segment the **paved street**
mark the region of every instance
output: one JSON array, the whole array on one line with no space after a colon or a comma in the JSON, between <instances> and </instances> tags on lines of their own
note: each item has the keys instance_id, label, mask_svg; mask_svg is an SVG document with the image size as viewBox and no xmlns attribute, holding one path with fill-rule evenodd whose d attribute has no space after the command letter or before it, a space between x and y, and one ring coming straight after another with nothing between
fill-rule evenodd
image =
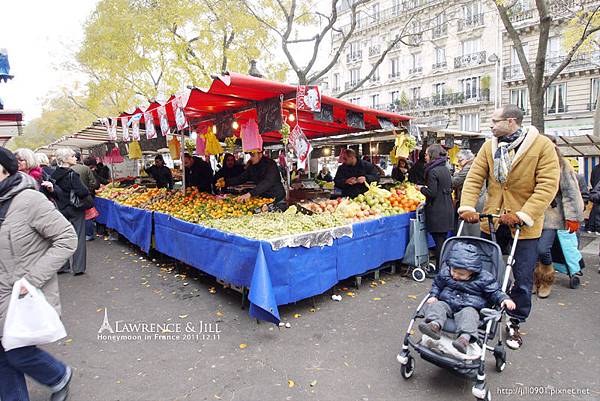
<instances>
[{"instance_id":1,"label":"paved street","mask_svg":"<svg viewBox=\"0 0 600 401\"><path fill-rule=\"evenodd\" d=\"M244 400L329 400L333 401L442 400L472 399L470 382L427 363L417 357L416 371L410 382L402 379L396 357L402 334L418 302L427 291L431 281L419 284L399 275L383 275L376 286L366 279L359 290L354 290L349 283L341 283L336 292L343 295L342 302L333 302L327 294L316 298L314 307L309 300L281 308L283 321L291 323L291 328L279 328L250 319L246 310L240 310L241 296L231 290L225 290L207 276L178 275L172 264L149 260L126 244L99 239L88 244L88 273L80 277L61 275L63 315L69 335L67 339L47 348L75 368L72 392L72 401ZM587 254L588 267L579 290L568 289L566 276L560 276L553 293L548 300L535 299L533 316L524 328L526 333L524 348L508 353L509 365L501 375L494 371L493 358L489 358L489 381L494 399L600 400L600 349L598 345L600 285L597 255ZM202 321L220 329L219 339L169 341L165 339L113 342L98 340L98 331L103 321L105 307L111 325L139 322L197 324ZM502 390L521 386L550 386L557 390L582 389L590 394L576 397L565 395L519 397L499 394ZM48 390L32 383L32 401L48 400ZM353 290L355 297L346 294Z\"/></svg>"}]
</instances>

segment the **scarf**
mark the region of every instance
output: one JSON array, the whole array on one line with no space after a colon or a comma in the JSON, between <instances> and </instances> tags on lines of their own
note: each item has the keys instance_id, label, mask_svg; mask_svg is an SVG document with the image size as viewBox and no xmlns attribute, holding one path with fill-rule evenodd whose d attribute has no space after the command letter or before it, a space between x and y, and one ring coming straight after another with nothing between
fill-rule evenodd
<instances>
[{"instance_id":1,"label":"scarf","mask_svg":"<svg viewBox=\"0 0 600 401\"><path fill-rule=\"evenodd\" d=\"M515 149L522 143L526 136L522 131L520 127L515 133L498 139L498 148L494 155L494 174L497 180L502 184L506 182L512 167L512 162L515 155Z\"/></svg>"},{"instance_id":2,"label":"scarf","mask_svg":"<svg viewBox=\"0 0 600 401\"><path fill-rule=\"evenodd\" d=\"M2 181L0 181L0 203L2 203L6 200L10 199L13 196L7 196L14 188L19 186L23 179L23 175L18 173L7 177Z\"/></svg>"},{"instance_id":3,"label":"scarf","mask_svg":"<svg viewBox=\"0 0 600 401\"><path fill-rule=\"evenodd\" d=\"M432 161L431 161L425 165L425 169L424 176L426 180L427 178L430 170L438 166L446 164L448 159L447 157L441 157Z\"/></svg>"}]
</instances>

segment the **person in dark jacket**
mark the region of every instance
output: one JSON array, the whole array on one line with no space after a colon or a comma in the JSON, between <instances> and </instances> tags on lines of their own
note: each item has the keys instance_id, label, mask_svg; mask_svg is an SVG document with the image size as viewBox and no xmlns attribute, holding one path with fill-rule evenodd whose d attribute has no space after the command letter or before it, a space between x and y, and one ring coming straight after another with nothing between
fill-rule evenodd
<instances>
[{"instance_id":1,"label":"person in dark jacket","mask_svg":"<svg viewBox=\"0 0 600 401\"><path fill-rule=\"evenodd\" d=\"M374 165L365 160L358 160L355 150L350 149L346 149L345 160L343 164L338 167L334 180L335 186L342 190L342 196L347 197L354 198L361 194L366 192L368 189L365 183L377 182L380 177L378 172Z\"/></svg>"},{"instance_id":2,"label":"person in dark jacket","mask_svg":"<svg viewBox=\"0 0 600 401\"><path fill-rule=\"evenodd\" d=\"M410 175L410 166L408 160L400 157L396 166L394 166L391 175L394 180L402 183L406 181Z\"/></svg>"},{"instance_id":3,"label":"person in dark jacket","mask_svg":"<svg viewBox=\"0 0 600 401\"><path fill-rule=\"evenodd\" d=\"M600 202L593 202L592 200L593 204L589 217L587 227L587 231L593 233L600 235ZM592 169L590 180L591 188L595 188L600 182L600 163Z\"/></svg>"},{"instance_id":4,"label":"person in dark jacket","mask_svg":"<svg viewBox=\"0 0 600 401\"><path fill-rule=\"evenodd\" d=\"M425 185L425 173L426 159L425 161L426 153L426 149L424 148L419 152L419 156L418 160L410 170L408 178L409 182L413 183L417 185Z\"/></svg>"},{"instance_id":5,"label":"person in dark jacket","mask_svg":"<svg viewBox=\"0 0 600 401\"><path fill-rule=\"evenodd\" d=\"M98 173L98 164L95 157L92 156L88 157L84 160L84 165L88 167L92 172L96 181L99 185L105 185L109 183L109 180L105 178Z\"/></svg>"},{"instance_id":6,"label":"person in dark jacket","mask_svg":"<svg viewBox=\"0 0 600 401\"><path fill-rule=\"evenodd\" d=\"M255 151L251 153L250 164L242 174L236 177L227 179L223 178L217 184L218 187L227 187L239 185L251 181L257 185L250 192L239 197L238 200L244 202L252 196L257 197L274 198L275 203L284 203L286 194L277 165L273 160L265 156L259 151Z\"/></svg>"},{"instance_id":7,"label":"person in dark jacket","mask_svg":"<svg viewBox=\"0 0 600 401\"><path fill-rule=\"evenodd\" d=\"M97 163L96 171L98 175L98 176L107 181L111 181L111 172L109 167L100 162Z\"/></svg>"},{"instance_id":8,"label":"person in dark jacket","mask_svg":"<svg viewBox=\"0 0 600 401\"><path fill-rule=\"evenodd\" d=\"M71 260L64 265L60 272L65 272L69 270L75 275L79 275L84 273L86 269L86 259L85 210L82 208L75 208L71 203L70 196L71 190L80 199L84 199L90 196L89 190L83 183L79 176L72 168L77 162L74 151L69 148L59 148L56 152L56 157L58 166L51 178L56 182L49 190L55 198L57 207L60 212L74 226L78 239L78 244L77 249Z\"/></svg>"},{"instance_id":9,"label":"person in dark jacket","mask_svg":"<svg viewBox=\"0 0 600 401\"><path fill-rule=\"evenodd\" d=\"M192 157L187 151L184 155L185 177L185 181L186 187L197 187L200 192L212 193L213 175L213 171L209 163L196 156Z\"/></svg>"},{"instance_id":10,"label":"person in dark jacket","mask_svg":"<svg viewBox=\"0 0 600 401\"><path fill-rule=\"evenodd\" d=\"M214 182L218 181L218 179L223 178L228 179L236 177L241 175L244 171L244 167L238 164L233 154L227 153L224 156L223 167L218 170L214 177Z\"/></svg>"},{"instance_id":11,"label":"person in dark jacket","mask_svg":"<svg viewBox=\"0 0 600 401\"><path fill-rule=\"evenodd\" d=\"M145 172L153 178L156 182L157 188L164 188L173 189L174 183L171 170L165 165L164 159L162 155L159 154L155 156L155 164L145 169ZM186 185L191 186L191 183L186 182Z\"/></svg>"},{"instance_id":12,"label":"person in dark jacket","mask_svg":"<svg viewBox=\"0 0 600 401\"><path fill-rule=\"evenodd\" d=\"M460 353L466 353L470 341L476 339L479 323L479 312L482 308L499 305L513 311L516 305L502 290L494 275L484 269L478 249L475 245L463 242L456 242L447 260L434 280L424 312L425 317L418 327L421 332L436 340L441 338L440 333L448 317L455 319L458 337L452 344Z\"/></svg>"},{"instance_id":13,"label":"person in dark jacket","mask_svg":"<svg viewBox=\"0 0 600 401\"><path fill-rule=\"evenodd\" d=\"M323 167L316 177L316 180L327 182L331 182L334 180L333 179L329 170L327 166L323 166Z\"/></svg>"},{"instance_id":14,"label":"person in dark jacket","mask_svg":"<svg viewBox=\"0 0 600 401\"><path fill-rule=\"evenodd\" d=\"M449 231L453 229L454 217L454 212L452 202L452 188L450 172L447 167L447 154L445 149L439 144L435 144L428 147L426 151L425 159L427 163L425 169L425 176L426 186L416 186L426 198L425 209L425 217L427 230L431 235L435 242L435 249L436 265L439 270L439 260L441 249Z\"/></svg>"}]
</instances>

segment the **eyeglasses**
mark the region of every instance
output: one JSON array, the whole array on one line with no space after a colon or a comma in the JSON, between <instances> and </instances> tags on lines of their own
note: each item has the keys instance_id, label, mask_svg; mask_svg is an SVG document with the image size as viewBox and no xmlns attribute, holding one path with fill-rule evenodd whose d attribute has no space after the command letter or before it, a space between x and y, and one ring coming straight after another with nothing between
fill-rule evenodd
<instances>
[{"instance_id":1,"label":"eyeglasses","mask_svg":"<svg viewBox=\"0 0 600 401\"><path fill-rule=\"evenodd\" d=\"M493 119L492 117L491 121L494 123L497 123L502 121L506 121L508 120L507 118L499 119Z\"/></svg>"}]
</instances>

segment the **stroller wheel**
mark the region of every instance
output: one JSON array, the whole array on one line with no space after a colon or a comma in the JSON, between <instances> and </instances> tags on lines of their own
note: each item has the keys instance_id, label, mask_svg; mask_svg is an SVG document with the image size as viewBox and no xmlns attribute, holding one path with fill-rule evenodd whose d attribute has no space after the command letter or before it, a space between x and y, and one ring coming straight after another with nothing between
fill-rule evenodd
<instances>
[{"instance_id":1,"label":"stroller wheel","mask_svg":"<svg viewBox=\"0 0 600 401\"><path fill-rule=\"evenodd\" d=\"M411 378L414 372L415 366L415 361L413 357L409 355L406 364L401 365L401 374L404 379L408 379Z\"/></svg>"},{"instance_id":2,"label":"stroller wheel","mask_svg":"<svg viewBox=\"0 0 600 401\"><path fill-rule=\"evenodd\" d=\"M497 372L501 372L505 369L506 365L506 352L504 348L505 347L497 346L494 350L495 363L496 369Z\"/></svg>"},{"instance_id":3,"label":"stroller wheel","mask_svg":"<svg viewBox=\"0 0 600 401\"><path fill-rule=\"evenodd\" d=\"M411 274L413 279L418 282L420 282L424 281L426 277L425 272L422 268L417 268L413 269Z\"/></svg>"},{"instance_id":4,"label":"stroller wheel","mask_svg":"<svg viewBox=\"0 0 600 401\"><path fill-rule=\"evenodd\" d=\"M426 277L431 278L435 277L437 270L436 265L433 263L427 263L429 264L425 267Z\"/></svg>"},{"instance_id":5,"label":"stroller wheel","mask_svg":"<svg viewBox=\"0 0 600 401\"><path fill-rule=\"evenodd\" d=\"M577 289L580 285L580 278L577 276L571 276L569 281L569 285L571 289Z\"/></svg>"}]
</instances>

